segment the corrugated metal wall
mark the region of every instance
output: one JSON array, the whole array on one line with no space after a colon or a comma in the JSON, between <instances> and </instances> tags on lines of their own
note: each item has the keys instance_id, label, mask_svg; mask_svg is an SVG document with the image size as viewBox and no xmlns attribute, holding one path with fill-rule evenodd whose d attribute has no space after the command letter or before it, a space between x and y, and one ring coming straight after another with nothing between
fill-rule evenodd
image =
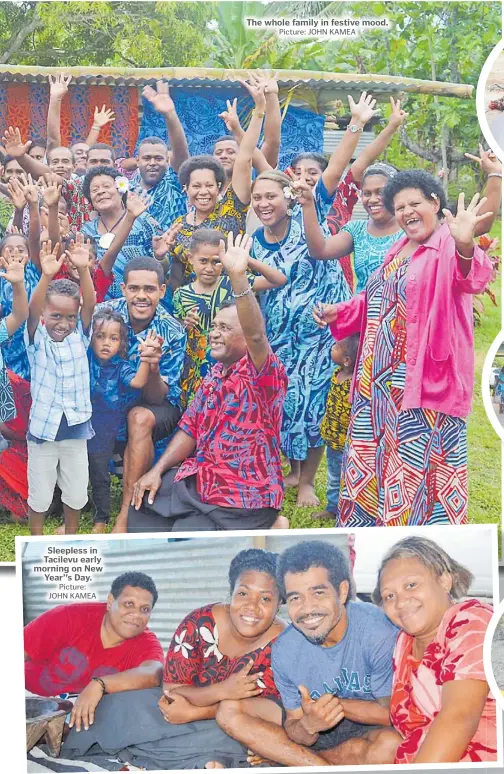
<instances>
[{"instance_id":1,"label":"corrugated metal wall","mask_svg":"<svg viewBox=\"0 0 504 774\"><path fill-rule=\"evenodd\" d=\"M343 138L346 130L324 130L324 145L323 150L324 154L332 154L336 149ZM360 134L356 150L355 149L353 157L356 158L362 150L368 146L375 138L374 133L365 131ZM367 220L368 216L359 200L355 207L352 216L352 220Z\"/></svg>"},{"instance_id":2,"label":"corrugated metal wall","mask_svg":"<svg viewBox=\"0 0 504 774\"><path fill-rule=\"evenodd\" d=\"M92 546L99 549L104 570L88 584L88 591L94 591L99 601L105 601L113 580L124 572L132 570L144 572L153 578L159 593L159 598L152 615L149 626L157 635L166 651L176 628L185 615L194 609L205 604L228 600L229 594L227 575L231 560L241 550L255 546L278 552L293 544L309 537L274 536L274 532L267 536L219 538L199 538L170 542L166 539L138 539L101 541L57 542L58 548L74 545L79 547ZM55 584L49 585L41 574L33 572L33 566L39 563L50 543L31 543L23 559L24 620L26 624L44 612L63 602L48 599L49 592L58 591ZM337 545L347 553L346 535L325 535L324 540Z\"/></svg>"}]
</instances>

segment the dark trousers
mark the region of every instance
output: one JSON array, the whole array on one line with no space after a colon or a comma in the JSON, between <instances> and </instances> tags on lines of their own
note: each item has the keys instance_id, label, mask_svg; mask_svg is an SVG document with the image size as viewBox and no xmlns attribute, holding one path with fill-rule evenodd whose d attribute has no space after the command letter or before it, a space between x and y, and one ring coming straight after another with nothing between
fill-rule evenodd
<instances>
[{"instance_id":1,"label":"dark trousers","mask_svg":"<svg viewBox=\"0 0 504 774\"><path fill-rule=\"evenodd\" d=\"M108 523L110 514L111 484L110 470L109 467L111 458L114 451L114 439L110 447L105 451L94 453L88 451L89 476L92 494L91 497L93 508L93 518L94 522Z\"/></svg>"},{"instance_id":2,"label":"dark trousers","mask_svg":"<svg viewBox=\"0 0 504 774\"><path fill-rule=\"evenodd\" d=\"M190 476L177 482L174 481L177 471L175 467L163 475L161 486L152 505L148 504L148 494L144 496L141 508L137 511L130 506L128 517L128 532L166 532L244 530L270 529L278 515L278 510L266 507L253 509L218 506L202 502L197 491L196 476Z\"/></svg>"}]
</instances>

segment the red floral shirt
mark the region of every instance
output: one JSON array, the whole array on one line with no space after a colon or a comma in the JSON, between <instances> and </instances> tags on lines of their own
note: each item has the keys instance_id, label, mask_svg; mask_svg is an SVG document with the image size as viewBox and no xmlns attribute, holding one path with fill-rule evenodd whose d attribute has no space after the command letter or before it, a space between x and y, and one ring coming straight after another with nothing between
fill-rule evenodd
<instances>
[{"instance_id":1,"label":"red floral shirt","mask_svg":"<svg viewBox=\"0 0 504 774\"><path fill-rule=\"evenodd\" d=\"M278 358L271 351L259 374L248 353L234 364L224 376L222 363L217 363L203 381L191 404L179 422L179 428L196 440L196 455L186 460L177 472L175 482L196 473L198 494L203 502L225 507L254 509L266 507L280 509L283 498L283 487L280 454L280 433L283 405L288 380L284 367Z\"/></svg>"},{"instance_id":2,"label":"red floral shirt","mask_svg":"<svg viewBox=\"0 0 504 774\"><path fill-rule=\"evenodd\" d=\"M83 178L75 178L77 179L66 180L63 182L61 195L65 200L67 204L67 216L69 220L72 231L81 231L83 223L90 220L90 214L94 211L92 205L84 196L82 192L82 188Z\"/></svg>"},{"instance_id":3,"label":"red floral shirt","mask_svg":"<svg viewBox=\"0 0 504 774\"><path fill-rule=\"evenodd\" d=\"M412 764L429 731L430 725L441 709L443 684L455 680L486 680L483 662L483 644L486 630L493 612L491 607L473 598L450 607L443 617L434 641L428 645L420 662L412 657L413 637L401 631L397 639L393 658L394 674L390 710L391 724L404 738L397 751L395 763ZM489 693L477 730L460 760L466 762L497 761L496 712L495 701Z\"/></svg>"},{"instance_id":4,"label":"red floral shirt","mask_svg":"<svg viewBox=\"0 0 504 774\"><path fill-rule=\"evenodd\" d=\"M213 604L209 604L188 614L177 628L166 656L163 679L165 683L191 685L203 687L221 682L234 673L242 670L252 659L254 664L250 672L251 675L261 671L264 675L256 681L263 690L261 697L279 699L279 693L275 685L271 665L271 647L273 640L262 648L258 648L238 658L230 658L219 651L219 633L213 614Z\"/></svg>"},{"instance_id":5,"label":"red floral shirt","mask_svg":"<svg viewBox=\"0 0 504 774\"><path fill-rule=\"evenodd\" d=\"M351 170L349 169L345 177L338 185L331 208L327 217L327 221L331 234L337 234L343 226L351 220L354 208L358 200L360 185L353 177ZM351 290L354 291L356 284L353 269L352 259L349 254L340 259L340 263L346 280Z\"/></svg>"}]
</instances>

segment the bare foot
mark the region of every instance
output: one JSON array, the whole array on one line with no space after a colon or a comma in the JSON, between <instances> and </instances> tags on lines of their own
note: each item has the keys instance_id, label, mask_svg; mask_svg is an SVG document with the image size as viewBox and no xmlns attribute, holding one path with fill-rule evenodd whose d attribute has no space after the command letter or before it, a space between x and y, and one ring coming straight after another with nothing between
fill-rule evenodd
<instances>
[{"instance_id":1,"label":"bare foot","mask_svg":"<svg viewBox=\"0 0 504 774\"><path fill-rule=\"evenodd\" d=\"M65 535L65 526L64 524L60 526L55 530L54 534L59 535Z\"/></svg>"},{"instance_id":2,"label":"bare foot","mask_svg":"<svg viewBox=\"0 0 504 774\"><path fill-rule=\"evenodd\" d=\"M326 510L321 510L323 511L318 511L311 514L310 513L310 518L313 519L335 519L335 514L330 512Z\"/></svg>"},{"instance_id":3,"label":"bare foot","mask_svg":"<svg viewBox=\"0 0 504 774\"><path fill-rule=\"evenodd\" d=\"M205 766L206 769L225 769L225 766L218 762L213 761L209 761Z\"/></svg>"},{"instance_id":4,"label":"bare foot","mask_svg":"<svg viewBox=\"0 0 504 774\"><path fill-rule=\"evenodd\" d=\"M127 519L125 520L119 520L119 518L118 518L112 530L111 529L112 534L122 534L127 533Z\"/></svg>"},{"instance_id":5,"label":"bare foot","mask_svg":"<svg viewBox=\"0 0 504 774\"><path fill-rule=\"evenodd\" d=\"M320 505L320 499L316 496L314 486L307 484L303 484L299 486L296 504L299 507L315 507Z\"/></svg>"},{"instance_id":6,"label":"bare foot","mask_svg":"<svg viewBox=\"0 0 504 774\"><path fill-rule=\"evenodd\" d=\"M102 534L106 533L107 525L105 522L96 522L92 530L92 534Z\"/></svg>"},{"instance_id":7,"label":"bare foot","mask_svg":"<svg viewBox=\"0 0 504 774\"><path fill-rule=\"evenodd\" d=\"M299 483L299 474L290 473L282 478L285 489L297 487Z\"/></svg>"},{"instance_id":8,"label":"bare foot","mask_svg":"<svg viewBox=\"0 0 504 774\"><path fill-rule=\"evenodd\" d=\"M270 529L289 529L289 522L286 516L278 515L274 523L273 524Z\"/></svg>"}]
</instances>

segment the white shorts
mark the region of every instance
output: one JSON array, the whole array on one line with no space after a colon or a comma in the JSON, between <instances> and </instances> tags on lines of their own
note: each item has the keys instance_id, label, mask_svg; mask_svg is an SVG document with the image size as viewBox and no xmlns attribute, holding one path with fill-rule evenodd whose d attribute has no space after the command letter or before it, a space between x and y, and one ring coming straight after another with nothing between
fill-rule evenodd
<instances>
[{"instance_id":1,"label":"white shorts","mask_svg":"<svg viewBox=\"0 0 504 774\"><path fill-rule=\"evenodd\" d=\"M37 513L45 513L49 508L53 499L55 486L57 483L62 492L62 502L74 510L80 510L87 504L89 475L88 468L87 440L80 439L76 440L50 441L42 443L28 442L28 506Z\"/></svg>"}]
</instances>

